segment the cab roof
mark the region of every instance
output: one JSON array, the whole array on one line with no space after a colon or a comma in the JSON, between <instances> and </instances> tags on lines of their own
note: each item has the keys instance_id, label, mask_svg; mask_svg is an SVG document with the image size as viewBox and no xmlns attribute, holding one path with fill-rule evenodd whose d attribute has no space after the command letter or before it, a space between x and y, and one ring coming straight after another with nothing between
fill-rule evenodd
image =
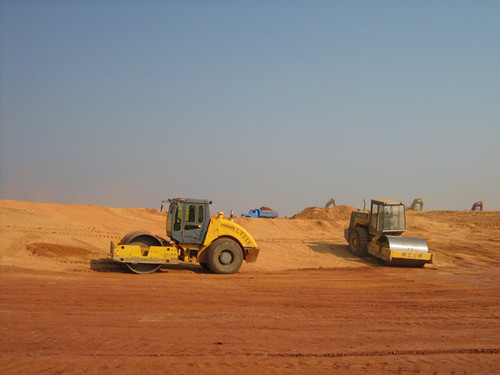
<instances>
[{"instance_id":1,"label":"cab roof","mask_svg":"<svg viewBox=\"0 0 500 375\"><path fill-rule=\"evenodd\" d=\"M171 203L174 202L182 202L195 203L208 204L212 204L212 201L210 200L201 199L185 198L172 198L167 201Z\"/></svg>"},{"instance_id":2,"label":"cab roof","mask_svg":"<svg viewBox=\"0 0 500 375\"><path fill-rule=\"evenodd\" d=\"M383 205L404 205L404 202L398 200L388 199L371 199L372 203L377 203Z\"/></svg>"}]
</instances>

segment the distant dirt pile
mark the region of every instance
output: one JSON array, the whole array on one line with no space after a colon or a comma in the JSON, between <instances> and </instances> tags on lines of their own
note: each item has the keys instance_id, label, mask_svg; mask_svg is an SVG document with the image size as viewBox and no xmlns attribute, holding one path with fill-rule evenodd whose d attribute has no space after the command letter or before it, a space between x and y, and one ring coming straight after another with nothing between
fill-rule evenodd
<instances>
[{"instance_id":1,"label":"distant dirt pile","mask_svg":"<svg viewBox=\"0 0 500 375\"><path fill-rule=\"evenodd\" d=\"M306 208L302 211L296 214L291 218L296 219L300 219L323 220L329 220L333 221L338 220L349 220L352 211L356 210L355 208L345 205L340 205L335 207L330 208L316 207L310 207Z\"/></svg>"}]
</instances>

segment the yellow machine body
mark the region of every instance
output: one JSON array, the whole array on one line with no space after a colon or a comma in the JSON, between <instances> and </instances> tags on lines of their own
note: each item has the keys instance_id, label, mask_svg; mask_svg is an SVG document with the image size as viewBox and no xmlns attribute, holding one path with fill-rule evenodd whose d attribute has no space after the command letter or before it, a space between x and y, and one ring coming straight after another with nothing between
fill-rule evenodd
<instances>
[{"instance_id":1,"label":"yellow machine body","mask_svg":"<svg viewBox=\"0 0 500 375\"><path fill-rule=\"evenodd\" d=\"M211 202L206 200L182 199L176 198L171 200L166 227L170 241L145 231L138 231L130 232L120 240L112 240L110 246L110 254L113 261L124 263L128 265L130 269L137 273L151 273L146 265L140 268L135 265L142 264L159 265L171 263L186 262L198 262L203 266L208 264L208 268L217 273L232 273L239 268L239 264L244 260L248 263L256 261L259 253L259 249L255 240L248 231L238 224L232 221L224 219L223 213L219 212L215 218L210 217L208 206ZM220 249L210 256L210 248L224 246L228 248ZM221 241L226 244L220 246ZM232 262L235 266L229 266Z\"/></svg>"},{"instance_id":2,"label":"yellow machine body","mask_svg":"<svg viewBox=\"0 0 500 375\"><path fill-rule=\"evenodd\" d=\"M140 245L130 244L121 244L121 240L111 240L110 253L113 260L119 262L129 262L136 263L143 262L159 264L176 263L179 259L179 252L177 247L173 246L151 246L148 248L141 247Z\"/></svg>"},{"instance_id":3,"label":"yellow machine body","mask_svg":"<svg viewBox=\"0 0 500 375\"><path fill-rule=\"evenodd\" d=\"M407 249L400 249L396 250L392 249L385 243L382 244L378 243L376 237L368 243L368 253L388 263L398 259L411 261L409 260L421 261L425 263L432 263L434 257L434 253L428 252L427 247L426 250L414 251L409 245ZM408 237L400 237L403 239L409 239ZM409 238L411 240L415 240L415 238Z\"/></svg>"},{"instance_id":4,"label":"yellow machine body","mask_svg":"<svg viewBox=\"0 0 500 375\"><path fill-rule=\"evenodd\" d=\"M198 262L202 262L206 261L206 251L211 244L216 240L220 238L231 238L239 243L243 250L244 259L249 263L255 262L258 256L259 252L256 241L247 230L240 225L228 220L224 219L221 212L215 219L211 219L205 239L202 244L182 243L171 246L149 246L149 248L145 248L135 244L122 244L122 240L112 240L110 250L111 256L114 261L123 262L143 262L163 264L170 263L175 263L175 261Z\"/></svg>"},{"instance_id":5,"label":"yellow machine body","mask_svg":"<svg viewBox=\"0 0 500 375\"><path fill-rule=\"evenodd\" d=\"M400 235L406 230L405 215L405 207L403 202L391 200L372 200L371 211L352 211L349 227L345 229L344 235L349 245L350 249L355 255L362 256L369 254L378 259L381 263L389 265L406 265L420 267L427 263L432 263L434 259L434 254L429 251L426 241L422 238L404 237Z\"/></svg>"},{"instance_id":6,"label":"yellow machine body","mask_svg":"<svg viewBox=\"0 0 500 375\"><path fill-rule=\"evenodd\" d=\"M205 261L206 253L206 249L216 240L220 238L231 238L237 241L243 249L244 257L247 263L255 262L259 252L256 242L249 232L240 225L232 221L223 218L223 213L219 212L216 219L211 219L204 242L200 245L197 260L201 262ZM194 245L180 243L180 246L184 248L190 248Z\"/></svg>"}]
</instances>

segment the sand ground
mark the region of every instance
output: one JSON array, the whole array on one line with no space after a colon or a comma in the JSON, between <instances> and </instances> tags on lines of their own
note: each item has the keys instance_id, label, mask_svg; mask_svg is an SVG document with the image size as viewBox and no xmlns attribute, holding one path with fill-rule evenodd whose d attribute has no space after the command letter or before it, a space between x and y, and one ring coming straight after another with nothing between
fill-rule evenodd
<instances>
[{"instance_id":1,"label":"sand ground","mask_svg":"<svg viewBox=\"0 0 500 375\"><path fill-rule=\"evenodd\" d=\"M108 260L109 241L135 229L145 229L164 236L165 214L153 209L129 209L79 205L64 205L0 200L0 338L0 374L121 373L223 374L228 373L259 374L489 374L500 373L500 212L435 211L407 213L407 236L424 237L436 257L435 263L422 269L382 267L369 259L357 259L350 254L343 235L352 208L344 206L333 208L307 208L292 219L264 219L235 218L257 239L261 252L257 263L243 265L239 273L232 275L212 275L194 264L169 266L151 275L133 275Z\"/></svg>"}]
</instances>

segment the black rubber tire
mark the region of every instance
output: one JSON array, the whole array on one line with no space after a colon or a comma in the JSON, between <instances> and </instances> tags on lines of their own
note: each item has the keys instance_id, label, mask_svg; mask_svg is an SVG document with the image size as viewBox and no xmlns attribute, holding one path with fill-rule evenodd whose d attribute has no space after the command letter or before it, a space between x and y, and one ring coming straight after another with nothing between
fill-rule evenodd
<instances>
[{"instance_id":1,"label":"black rubber tire","mask_svg":"<svg viewBox=\"0 0 500 375\"><path fill-rule=\"evenodd\" d=\"M203 269L207 271L211 271L210 270L208 267L207 263L203 262L201 262L199 263L202 268Z\"/></svg>"},{"instance_id":2,"label":"black rubber tire","mask_svg":"<svg viewBox=\"0 0 500 375\"><path fill-rule=\"evenodd\" d=\"M349 242L349 248L352 253L357 256L362 257L367 255L367 245L369 240L369 236L367 230L361 227L356 227L350 231Z\"/></svg>"},{"instance_id":3,"label":"black rubber tire","mask_svg":"<svg viewBox=\"0 0 500 375\"><path fill-rule=\"evenodd\" d=\"M215 241L211 244L208 250L206 265L211 272L218 274L232 274L238 271L242 264L243 260L243 253L241 247L232 239L223 238Z\"/></svg>"}]
</instances>

